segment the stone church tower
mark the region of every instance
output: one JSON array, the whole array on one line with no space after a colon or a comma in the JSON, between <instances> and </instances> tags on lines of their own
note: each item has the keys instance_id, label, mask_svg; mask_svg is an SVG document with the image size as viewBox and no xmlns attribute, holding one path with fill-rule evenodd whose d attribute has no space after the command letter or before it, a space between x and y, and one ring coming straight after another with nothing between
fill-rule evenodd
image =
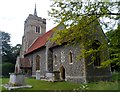
<instances>
[{"instance_id":1,"label":"stone church tower","mask_svg":"<svg viewBox=\"0 0 120 92\"><path fill-rule=\"evenodd\" d=\"M31 64L28 59L26 59L25 60L24 55L28 50L29 48L34 42L38 37L46 32L46 19L42 18L37 16L36 3L35 5L34 14L29 14L29 15L25 21L24 24L24 34L22 38L22 46L20 52L20 56L18 56L16 61L15 68L15 72L18 73L22 72L21 68L19 67L23 67L24 69L24 66L27 60L28 69L29 67L31 70Z\"/></svg>"},{"instance_id":2,"label":"stone church tower","mask_svg":"<svg viewBox=\"0 0 120 92\"><path fill-rule=\"evenodd\" d=\"M46 19L42 18L37 16L36 3L35 5L34 14L32 15L33 14L29 14L29 15L25 21L24 24L24 34L22 40L22 46L20 54L21 59L22 58L24 58L24 55L28 49L32 44L33 42L34 44L34 42L38 37L46 32Z\"/></svg>"}]
</instances>

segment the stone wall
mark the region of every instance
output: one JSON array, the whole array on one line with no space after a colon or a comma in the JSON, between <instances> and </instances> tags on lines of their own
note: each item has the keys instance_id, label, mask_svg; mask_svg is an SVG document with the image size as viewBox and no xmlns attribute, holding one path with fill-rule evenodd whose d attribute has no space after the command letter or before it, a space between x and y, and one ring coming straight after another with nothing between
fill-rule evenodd
<instances>
[{"instance_id":1,"label":"stone wall","mask_svg":"<svg viewBox=\"0 0 120 92\"><path fill-rule=\"evenodd\" d=\"M90 62L94 62L91 60L91 56L90 56L86 58L85 59L86 63L85 68L86 66L86 82L96 81L109 80L111 79L111 71L109 66L106 68L100 68L98 65L98 67L93 64L95 63L90 64ZM91 24L90 28L91 30L90 29L91 34L88 34L87 37L89 38L86 38L92 40L92 42L96 40L96 41L100 42L100 46L102 46L102 48L103 48L104 45L104 49L103 49L100 49L103 51L99 51L100 55L99 54L100 60L101 63L107 61L105 60L109 59L109 54L107 46L108 40L107 42L107 38L104 33L101 27L98 22L97 23Z\"/></svg>"},{"instance_id":2,"label":"stone wall","mask_svg":"<svg viewBox=\"0 0 120 92\"><path fill-rule=\"evenodd\" d=\"M63 66L65 69L65 80L73 82L77 82L81 83L82 81L82 83L86 81L85 78L85 74L84 63L84 59L80 61L81 60L77 60L77 56L79 52L80 55L80 51L79 46L67 46L63 45L63 46L54 47L53 50L53 59L54 59L54 55L56 55L57 59L57 63L56 64L54 60L53 61L53 70L56 71L60 71L60 67ZM73 56L71 57L73 57L72 60L74 62L70 63L69 58L69 52L71 51ZM65 57L61 57L61 53L63 52L64 54L63 56Z\"/></svg>"},{"instance_id":3,"label":"stone wall","mask_svg":"<svg viewBox=\"0 0 120 92\"><path fill-rule=\"evenodd\" d=\"M110 66L109 66L105 68L100 68L100 66L95 66L94 63L89 64L91 63L89 62L94 62L91 60L91 56L89 56L89 57L85 59L86 63L86 76L87 82L96 81L100 81L104 80L102 81L107 80L105 81L110 80L111 80L111 73ZM101 63L106 61L106 58L108 58L108 54L107 49L106 50L101 52L100 57L100 61Z\"/></svg>"},{"instance_id":4,"label":"stone wall","mask_svg":"<svg viewBox=\"0 0 120 92\"><path fill-rule=\"evenodd\" d=\"M53 72L53 52L50 48L47 52L48 56L47 59L48 57L47 64L47 72Z\"/></svg>"},{"instance_id":5,"label":"stone wall","mask_svg":"<svg viewBox=\"0 0 120 92\"><path fill-rule=\"evenodd\" d=\"M43 77L45 76L46 70L46 54L45 53L46 49L47 48L43 47L39 49L33 53L26 56L24 57L28 57L31 61L32 67L32 76L35 76L36 74L36 56L39 55L40 57L40 66L39 64L40 68L40 76Z\"/></svg>"}]
</instances>

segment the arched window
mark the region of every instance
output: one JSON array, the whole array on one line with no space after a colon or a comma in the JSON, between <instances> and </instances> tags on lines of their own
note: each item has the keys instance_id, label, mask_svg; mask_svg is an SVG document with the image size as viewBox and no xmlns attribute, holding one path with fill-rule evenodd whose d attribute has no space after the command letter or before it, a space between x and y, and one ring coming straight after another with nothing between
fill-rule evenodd
<instances>
[{"instance_id":1,"label":"arched window","mask_svg":"<svg viewBox=\"0 0 120 92\"><path fill-rule=\"evenodd\" d=\"M69 53L69 61L72 65L73 61L73 54L71 50Z\"/></svg>"},{"instance_id":2,"label":"arched window","mask_svg":"<svg viewBox=\"0 0 120 92\"><path fill-rule=\"evenodd\" d=\"M62 63L65 62L65 55L63 51L61 53L61 61Z\"/></svg>"},{"instance_id":3,"label":"arched window","mask_svg":"<svg viewBox=\"0 0 120 92\"><path fill-rule=\"evenodd\" d=\"M100 52L98 49L100 46L100 42L97 40L95 40L92 45L93 50L96 50L96 53L95 51L93 55L94 59L94 66L100 66L101 65Z\"/></svg>"},{"instance_id":4,"label":"arched window","mask_svg":"<svg viewBox=\"0 0 120 92\"><path fill-rule=\"evenodd\" d=\"M56 67L57 63L57 55L54 55L54 64Z\"/></svg>"},{"instance_id":5,"label":"arched window","mask_svg":"<svg viewBox=\"0 0 120 92\"><path fill-rule=\"evenodd\" d=\"M38 54L36 57L36 70L40 70L40 56Z\"/></svg>"},{"instance_id":6,"label":"arched window","mask_svg":"<svg viewBox=\"0 0 120 92\"><path fill-rule=\"evenodd\" d=\"M36 26L35 29L36 34L37 33L41 33L41 26Z\"/></svg>"}]
</instances>

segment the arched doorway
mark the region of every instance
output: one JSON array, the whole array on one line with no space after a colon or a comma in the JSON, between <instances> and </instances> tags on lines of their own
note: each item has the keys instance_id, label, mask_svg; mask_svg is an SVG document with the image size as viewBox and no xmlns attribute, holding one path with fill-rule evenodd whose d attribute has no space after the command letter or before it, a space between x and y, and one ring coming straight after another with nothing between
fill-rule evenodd
<instances>
[{"instance_id":1,"label":"arched doorway","mask_svg":"<svg viewBox=\"0 0 120 92\"><path fill-rule=\"evenodd\" d=\"M36 57L36 70L40 70L40 56L38 54Z\"/></svg>"},{"instance_id":2,"label":"arched doorway","mask_svg":"<svg viewBox=\"0 0 120 92\"><path fill-rule=\"evenodd\" d=\"M65 69L62 65L60 68L60 77L63 81L65 78Z\"/></svg>"}]
</instances>

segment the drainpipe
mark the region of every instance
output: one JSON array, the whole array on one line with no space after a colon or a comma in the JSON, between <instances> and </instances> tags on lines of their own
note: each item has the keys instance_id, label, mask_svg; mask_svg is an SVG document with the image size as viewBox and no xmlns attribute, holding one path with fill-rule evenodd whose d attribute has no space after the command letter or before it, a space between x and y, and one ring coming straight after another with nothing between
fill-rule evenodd
<instances>
[{"instance_id":1,"label":"drainpipe","mask_svg":"<svg viewBox=\"0 0 120 92\"><path fill-rule=\"evenodd\" d=\"M46 46L46 71L48 71L48 46Z\"/></svg>"}]
</instances>

